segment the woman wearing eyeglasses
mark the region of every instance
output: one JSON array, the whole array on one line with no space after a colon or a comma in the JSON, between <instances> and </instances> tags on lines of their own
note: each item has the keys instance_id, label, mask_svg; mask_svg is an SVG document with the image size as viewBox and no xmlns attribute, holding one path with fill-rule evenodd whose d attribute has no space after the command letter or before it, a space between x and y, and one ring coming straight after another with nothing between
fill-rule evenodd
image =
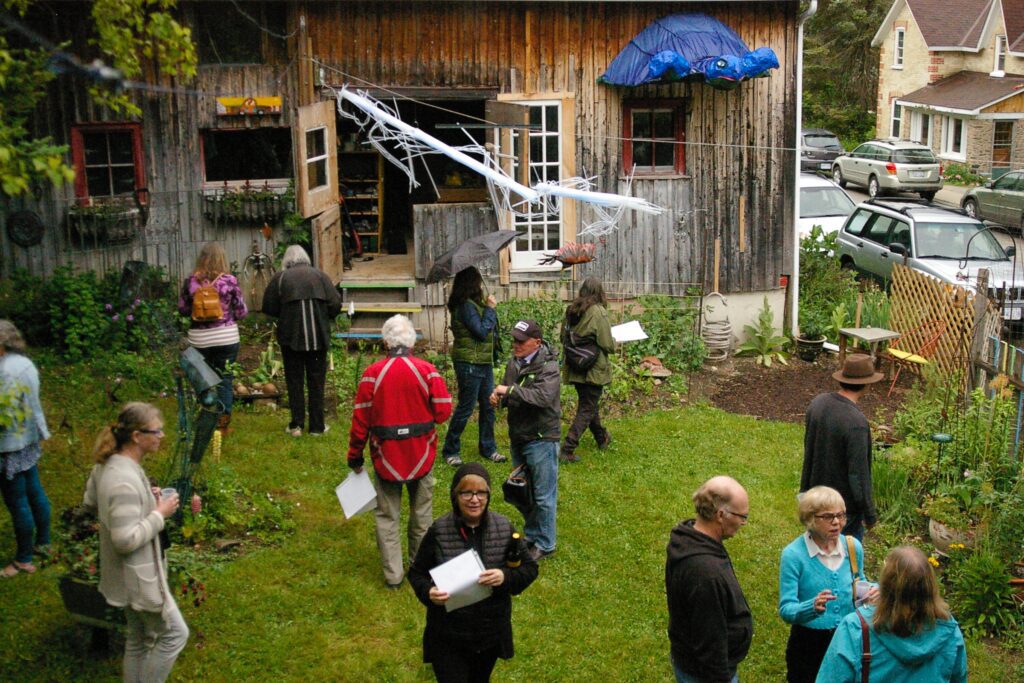
<instances>
[{"instance_id":1,"label":"woman wearing eyeglasses","mask_svg":"<svg viewBox=\"0 0 1024 683\"><path fill-rule=\"evenodd\" d=\"M425 535L408 574L409 581L419 599L428 609L423 639L424 662L431 663L438 682L471 681L488 681L498 658L509 659L514 655L511 621L511 596L520 594L534 581L538 573L537 563L531 559L521 538L512 536L515 530L507 517L488 510L491 495L489 474L484 466L476 462L460 465L455 474L449 491L453 510L435 521ZM492 588L493 593L485 600L447 612L446 605L450 594L437 589L430 575L430 570L472 549L477 552L485 568L479 575L478 583Z\"/></svg>"},{"instance_id":2,"label":"woman wearing eyeglasses","mask_svg":"<svg viewBox=\"0 0 1024 683\"><path fill-rule=\"evenodd\" d=\"M862 545L854 538L840 533L846 521L846 508L842 496L834 489L819 485L803 493L798 503L799 517L807 530L783 550L780 563L779 614L791 627L786 653L787 679L790 683L814 682L823 658L835 630L844 617L855 610L856 580L864 581ZM878 590L861 585L862 600L873 600Z\"/></svg>"},{"instance_id":3,"label":"woman wearing eyeglasses","mask_svg":"<svg viewBox=\"0 0 1024 683\"><path fill-rule=\"evenodd\" d=\"M159 409L147 403L134 402L125 405L114 424L103 428L94 445L95 466L89 478L83 504L97 513L100 525L100 591L111 606L124 609L127 622L124 663L124 681L159 682L167 678L178 656L186 645L189 632L167 583L167 571L158 537L166 521L179 507L179 496L175 492L165 498L151 484L140 463L144 457L159 450L164 436L162 419Z\"/></svg>"}]
</instances>

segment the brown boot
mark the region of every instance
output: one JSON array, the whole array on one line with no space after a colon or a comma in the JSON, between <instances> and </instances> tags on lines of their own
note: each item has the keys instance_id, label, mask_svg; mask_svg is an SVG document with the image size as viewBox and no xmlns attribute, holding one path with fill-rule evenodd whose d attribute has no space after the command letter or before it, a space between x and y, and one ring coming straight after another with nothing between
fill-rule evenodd
<instances>
[{"instance_id":1,"label":"brown boot","mask_svg":"<svg viewBox=\"0 0 1024 683\"><path fill-rule=\"evenodd\" d=\"M221 432L223 438L233 431L229 427L231 420L231 414L223 413L218 418L217 430Z\"/></svg>"}]
</instances>

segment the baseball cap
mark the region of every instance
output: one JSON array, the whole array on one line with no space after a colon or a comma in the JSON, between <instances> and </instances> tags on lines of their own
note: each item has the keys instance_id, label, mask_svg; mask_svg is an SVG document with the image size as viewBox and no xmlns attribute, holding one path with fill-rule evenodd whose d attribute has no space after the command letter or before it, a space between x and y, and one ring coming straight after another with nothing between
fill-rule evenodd
<instances>
[{"instance_id":1,"label":"baseball cap","mask_svg":"<svg viewBox=\"0 0 1024 683\"><path fill-rule=\"evenodd\" d=\"M531 338L538 339L542 339L542 334L541 329L537 322L533 320L519 320L513 327L511 333L512 337L519 341L525 341Z\"/></svg>"}]
</instances>

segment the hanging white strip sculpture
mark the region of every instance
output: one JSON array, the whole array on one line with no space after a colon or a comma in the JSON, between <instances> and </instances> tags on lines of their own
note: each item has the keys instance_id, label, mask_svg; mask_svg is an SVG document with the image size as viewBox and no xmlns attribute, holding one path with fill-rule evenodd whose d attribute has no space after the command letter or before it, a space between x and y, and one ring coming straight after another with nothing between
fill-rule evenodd
<instances>
[{"instance_id":1,"label":"hanging white strip sculpture","mask_svg":"<svg viewBox=\"0 0 1024 683\"><path fill-rule=\"evenodd\" d=\"M401 120L396 110L371 97L365 91L351 92L347 86L335 91L338 114L356 123L376 150L409 177L411 188L419 186L413 164L416 159L427 154L442 154L486 178L494 205L519 216L559 214L562 198L585 202L591 206L598 217L597 222L586 224L579 235L602 235L616 229L618 221L627 209L658 215L665 209L640 198L592 191L593 183L586 178L576 177L566 179L558 183L537 183L530 188L518 182L502 169L497 155L490 146L476 144L454 147ZM384 143L392 143L404 152L400 160ZM347 111L342 102L350 103L357 111ZM513 202L511 194L518 196Z\"/></svg>"}]
</instances>

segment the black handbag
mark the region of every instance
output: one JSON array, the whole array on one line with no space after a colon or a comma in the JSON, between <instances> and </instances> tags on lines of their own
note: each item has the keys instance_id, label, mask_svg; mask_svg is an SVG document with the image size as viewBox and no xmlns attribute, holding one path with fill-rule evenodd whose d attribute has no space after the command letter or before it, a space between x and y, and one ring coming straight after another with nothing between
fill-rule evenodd
<instances>
[{"instance_id":1,"label":"black handbag","mask_svg":"<svg viewBox=\"0 0 1024 683\"><path fill-rule=\"evenodd\" d=\"M502 484L502 489L505 501L515 507L525 516L529 515L535 505L533 488L528 466L526 464L522 464L511 471L508 477Z\"/></svg>"},{"instance_id":2,"label":"black handbag","mask_svg":"<svg viewBox=\"0 0 1024 683\"><path fill-rule=\"evenodd\" d=\"M585 336L576 335L566 320L565 333L563 337L563 351L566 362L571 369L578 372L586 372L596 364L599 356L600 350L595 336L591 335Z\"/></svg>"}]
</instances>

